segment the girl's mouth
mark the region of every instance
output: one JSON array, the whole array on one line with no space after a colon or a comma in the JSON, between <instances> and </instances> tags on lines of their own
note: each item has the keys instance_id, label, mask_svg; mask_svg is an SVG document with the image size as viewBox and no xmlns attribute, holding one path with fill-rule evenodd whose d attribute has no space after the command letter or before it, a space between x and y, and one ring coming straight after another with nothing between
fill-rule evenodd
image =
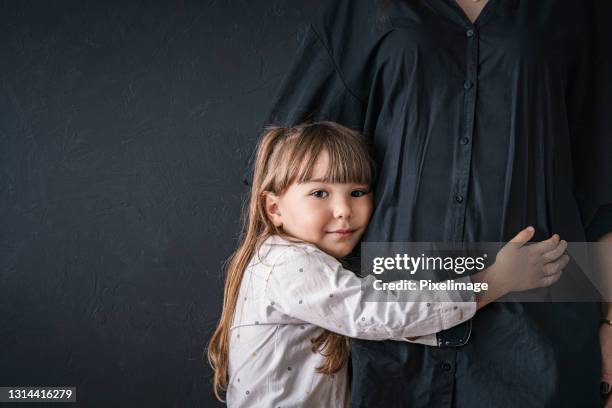
<instances>
[{"instance_id":1,"label":"girl's mouth","mask_svg":"<svg viewBox=\"0 0 612 408\"><path fill-rule=\"evenodd\" d=\"M339 230L330 231L328 232L337 235L335 236L343 237L351 235L351 234L356 231L353 229L337 229Z\"/></svg>"}]
</instances>

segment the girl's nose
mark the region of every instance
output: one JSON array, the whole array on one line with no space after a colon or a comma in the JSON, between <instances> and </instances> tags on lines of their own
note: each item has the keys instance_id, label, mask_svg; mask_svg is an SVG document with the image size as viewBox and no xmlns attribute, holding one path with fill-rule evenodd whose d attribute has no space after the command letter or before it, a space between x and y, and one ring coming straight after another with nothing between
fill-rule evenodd
<instances>
[{"instance_id":1,"label":"girl's nose","mask_svg":"<svg viewBox=\"0 0 612 408\"><path fill-rule=\"evenodd\" d=\"M334 217L337 218L350 218L351 214L351 208L349 203L345 200L339 200L335 203L334 210Z\"/></svg>"}]
</instances>

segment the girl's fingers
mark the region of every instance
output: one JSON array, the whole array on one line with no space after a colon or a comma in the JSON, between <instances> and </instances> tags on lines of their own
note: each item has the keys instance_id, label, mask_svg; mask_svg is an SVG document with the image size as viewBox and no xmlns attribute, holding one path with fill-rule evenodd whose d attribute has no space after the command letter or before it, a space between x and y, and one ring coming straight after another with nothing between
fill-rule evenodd
<instances>
[{"instance_id":1,"label":"girl's fingers","mask_svg":"<svg viewBox=\"0 0 612 408\"><path fill-rule=\"evenodd\" d=\"M552 275L547 276L542 279L542 287L546 287L551 285L557 282L560 278L562 274L562 271L559 271L559 272Z\"/></svg>"},{"instance_id":2,"label":"girl's fingers","mask_svg":"<svg viewBox=\"0 0 612 408\"><path fill-rule=\"evenodd\" d=\"M558 258L563 255L567 247L567 242L563 240L561 240L556 247L552 250L543 254L543 259L544 257L545 262L550 262L554 261Z\"/></svg>"},{"instance_id":3,"label":"girl's fingers","mask_svg":"<svg viewBox=\"0 0 612 408\"><path fill-rule=\"evenodd\" d=\"M530 240L531 240L535 232L535 229L531 226L528 227L520 231L516 236L512 238L509 242L517 243L521 245L521 246L528 242Z\"/></svg>"},{"instance_id":4,"label":"girl's fingers","mask_svg":"<svg viewBox=\"0 0 612 408\"><path fill-rule=\"evenodd\" d=\"M562 257L555 261L545 265L545 273L541 281L541 287L546 287L551 285L555 283L560 279L562 275L563 269L569 261L569 255L563 255Z\"/></svg>"},{"instance_id":5,"label":"girl's fingers","mask_svg":"<svg viewBox=\"0 0 612 408\"><path fill-rule=\"evenodd\" d=\"M560 273L565 267L569 262L570 257L566 254L558 259L552 262L546 264L543 269L543 277L546 278Z\"/></svg>"},{"instance_id":6,"label":"girl's fingers","mask_svg":"<svg viewBox=\"0 0 612 408\"><path fill-rule=\"evenodd\" d=\"M556 248L559 242L560 238L558 234L553 234L549 239L539 242L530 246L532 250L539 254L543 254L548 252Z\"/></svg>"}]
</instances>

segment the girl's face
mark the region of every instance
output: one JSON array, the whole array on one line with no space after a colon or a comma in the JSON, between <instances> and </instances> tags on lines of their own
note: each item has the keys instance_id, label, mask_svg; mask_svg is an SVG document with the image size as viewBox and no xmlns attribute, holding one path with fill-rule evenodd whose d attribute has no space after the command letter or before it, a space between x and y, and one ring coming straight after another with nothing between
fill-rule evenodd
<instances>
[{"instance_id":1,"label":"girl's face","mask_svg":"<svg viewBox=\"0 0 612 408\"><path fill-rule=\"evenodd\" d=\"M268 194L266 198L266 210L274 225L282 228L284 232L294 237L314 244L322 250L331 255L338 258L348 255L359 241L365 230L370 219L373 207L370 189L369 185L354 183L330 183L323 180L329 161L328 152L322 152L317 160L313 169L311 180L301 184L294 182L283 195L279 196Z\"/></svg>"}]
</instances>

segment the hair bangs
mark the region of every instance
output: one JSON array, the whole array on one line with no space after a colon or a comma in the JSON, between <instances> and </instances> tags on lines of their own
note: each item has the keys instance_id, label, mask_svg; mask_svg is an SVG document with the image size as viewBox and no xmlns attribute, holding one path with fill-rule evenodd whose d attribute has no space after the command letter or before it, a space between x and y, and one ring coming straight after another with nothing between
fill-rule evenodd
<instances>
[{"instance_id":1,"label":"hair bangs","mask_svg":"<svg viewBox=\"0 0 612 408\"><path fill-rule=\"evenodd\" d=\"M371 185L373 182L373 164L366 149L361 146L354 143L349 143L349 140L340 138L330 138L325 150L329 153L329 165L325 175L326 179L333 183L354 183Z\"/></svg>"},{"instance_id":2,"label":"hair bangs","mask_svg":"<svg viewBox=\"0 0 612 408\"><path fill-rule=\"evenodd\" d=\"M326 121L324 126L312 126L303 130L302 142L310 146L308 154L301 157L300 164L295 180L301 183L307 182L312 180L313 169L318 159L323 152L327 152L329 160L328 166L322 179L316 180L331 183L355 183L372 185L374 177L373 171L374 165L360 134L347 128L337 126Z\"/></svg>"},{"instance_id":3,"label":"hair bangs","mask_svg":"<svg viewBox=\"0 0 612 408\"><path fill-rule=\"evenodd\" d=\"M276 175L274 185L276 192L282 192L294 182L303 183L314 181L313 175L315 166L322 153L326 152L329 158L328 165L322 178L317 178L316 181L331 183L354 183L372 185L375 177L375 166L361 135L355 131L332 122L319 122L294 128L290 135L284 140L272 165L276 167Z\"/></svg>"}]
</instances>

